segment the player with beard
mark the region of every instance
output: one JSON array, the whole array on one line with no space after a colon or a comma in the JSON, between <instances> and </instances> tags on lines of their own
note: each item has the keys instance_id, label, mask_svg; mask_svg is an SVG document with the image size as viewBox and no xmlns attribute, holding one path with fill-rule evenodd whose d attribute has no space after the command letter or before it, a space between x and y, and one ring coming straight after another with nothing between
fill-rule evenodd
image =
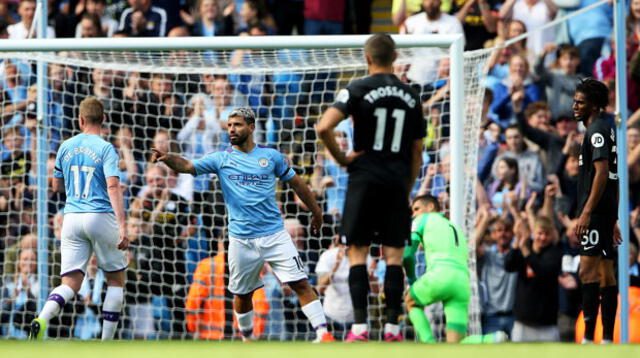
<instances>
[{"instance_id":1,"label":"player with beard","mask_svg":"<svg viewBox=\"0 0 640 358\"><path fill-rule=\"evenodd\" d=\"M605 108L608 104L609 91L603 83L588 77L578 85L575 91L573 109L575 119L585 124L586 132L581 147L579 159L578 192L578 209L579 217L575 230L576 234L581 240L581 253L579 274L583 290L583 304L585 327L584 343L592 343L600 303L601 305L603 329L603 343L612 343L617 304L617 285L614 266L614 244L620 243L620 234L616 224L618 204L618 185L615 130L603 116Z\"/></svg>"},{"instance_id":2,"label":"player with beard","mask_svg":"<svg viewBox=\"0 0 640 358\"><path fill-rule=\"evenodd\" d=\"M260 273L266 260L280 281L287 284L297 293L302 310L316 331L318 342L334 341L333 337L327 330L327 324L322 305L316 293L310 285L301 260L290 236L285 229L275 198L276 179L286 181L314 215L310 226L313 232L318 233L322 225L322 212L306 183L290 167L284 155L273 149L255 144L253 138L255 127L255 114L249 108L238 108L230 112L228 119L228 133L232 146L221 152L216 152L192 161L152 148L154 162L161 161L177 172L198 175L213 173L218 174L229 215L229 247L228 252L229 276L229 291L234 294L233 308L244 340L251 340L253 329L253 311L252 300L253 292L263 286Z\"/></svg>"}]
</instances>

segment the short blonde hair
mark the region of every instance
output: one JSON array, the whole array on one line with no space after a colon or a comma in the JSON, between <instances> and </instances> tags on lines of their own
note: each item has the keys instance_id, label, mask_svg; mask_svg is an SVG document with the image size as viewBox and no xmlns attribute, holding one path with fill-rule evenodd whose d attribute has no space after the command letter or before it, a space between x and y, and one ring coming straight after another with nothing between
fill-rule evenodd
<instances>
[{"instance_id":1,"label":"short blonde hair","mask_svg":"<svg viewBox=\"0 0 640 358\"><path fill-rule=\"evenodd\" d=\"M535 219L534 224L534 229L540 229L551 232L555 230L555 227L552 219L546 216L539 216Z\"/></svg>"},{"instance_id":2,"label":"short blonde hair","mask_svg":"<svg viewBox=\"0 0 640 358\"><path fill-rule=\"evenodd\" d=\"M90 97L83 100L80 104L80 108L79 112L80 116L84 118L89 124L94 125L101 125L104 117L104 108L101 102L97 98L93 97Z\"/></svg>"},{"instance_id":3,"label":"short blonde hair","mask_svg":"<svg viewBox=\"0 0 640 358\"><path fill-rule=\"evenodd\" d=\"M553 219L546 216L538 216L535 220L533 226L535 231L540 230L545 231L551 235L553 243L556 245L559 239L558 234Z\"/></svg>"}]
</instances>

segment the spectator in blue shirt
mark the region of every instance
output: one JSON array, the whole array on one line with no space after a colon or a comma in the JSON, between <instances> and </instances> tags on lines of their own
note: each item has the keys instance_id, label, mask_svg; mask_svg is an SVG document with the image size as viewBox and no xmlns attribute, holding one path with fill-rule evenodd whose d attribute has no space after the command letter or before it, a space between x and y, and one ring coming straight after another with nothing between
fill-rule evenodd
<instances>
[{"instance_id":1,"label":"spectator in blue shirt","mask_svg":"<svg viewBox=\"0 0 640 358\"><path fill-rule=\"evenodd\" d=\"M541 95L538 86L534 84L529 74L529 63L523 54L513 54L509 60L509 76L500 83L496 84L493 90L494 99L490 110L498 116L500 125L505 129L515 118L515 113L520 111L531 103L540 100Z\"/></svg>"},{"instance_id":2,"label":"spectator in blue shirt","mask_svg":"<svg viewBox=\"0 0 640 358\"><path fill-rule=\"evenodd\" d=\"M580 63L579 72L585 76L589 77L593 76L593 70L595 62L600 56L602 48L606 41L610 36L613 26L613 8L608 2L595 8L583 14L567 19L568 23L569 35L573 43L578 47L580 54ZM579 7L576 10L584 8L598 2L598 0L581 0Z\"/></svg>"}]
</instances>

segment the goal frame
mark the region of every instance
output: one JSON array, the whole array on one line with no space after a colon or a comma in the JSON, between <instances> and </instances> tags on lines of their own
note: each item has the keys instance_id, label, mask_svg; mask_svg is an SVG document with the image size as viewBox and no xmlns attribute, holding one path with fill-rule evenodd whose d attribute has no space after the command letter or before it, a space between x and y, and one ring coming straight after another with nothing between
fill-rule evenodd
<instances>
[{"instance_id":1,"label":"goal frame","mask_svg":"<svg viewBox=\"0 0 640 358\"><path fill-rule=\"evenodd\" d=\"M262 37L185 37L163 38L118 38L54 39L4 40L0 42L0 52L7 53L18 52L97 51L121 51L138 52L142 51L213 50L255 49L262 50L287 49L333 49L362 47L370 35L325 35L321 36L269 36L267 41ZM437 47L447 49L450 62L450 182L450 220L459 227L464 227L464 136L463 132L464 114L464 58L463 54L464 34L441 35L391 35L398 48ZM46 151L42 149L48 145L44 130L46 78L47 67L45 61L39 60L37 64L37 119L38 123L37 134L37 220L38 246L37 253L38 279L41 283L37 300L39 311L46 301L48 294L48 228L46 206L41 204L47 201L47 186Z\"/></svg>"}]
</instances>

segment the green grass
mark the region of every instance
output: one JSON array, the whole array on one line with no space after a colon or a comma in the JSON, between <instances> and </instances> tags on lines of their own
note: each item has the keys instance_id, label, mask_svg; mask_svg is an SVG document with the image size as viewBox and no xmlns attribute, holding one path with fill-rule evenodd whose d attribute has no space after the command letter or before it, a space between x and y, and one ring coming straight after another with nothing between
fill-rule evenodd
<instances>
[{"instance_id":1,"label":"green grass","mask_svg":"<svg viewBox=\"0 0 640 358\"><path fill-rule=\"evenodd\" d=\"M460 357L483 358L517 358L521 357L544 358L550 357L571 358L606 358L623 357L628 358L640 356L640 345L605 345L547 344L456 345L441 344L433 345L423 345L412 343L383 344L379 343L357 344L346 344L340 343L316 345L309 343L258 342L243 344L239 342L176 342L172 341L150 342L80 342L58 341L37 342L17 341L0 341L0 357L14 358L54 358L58 357L65 358L81 357L86 358L153 358L157 357L200 358L210 357L221 358L242 358L246 357L267 358L283 358L287 357L304 358L337 358L341 357L354 358L373 358L377 357L392 358L455 358Z\"/></svg>"}]
</instances>

